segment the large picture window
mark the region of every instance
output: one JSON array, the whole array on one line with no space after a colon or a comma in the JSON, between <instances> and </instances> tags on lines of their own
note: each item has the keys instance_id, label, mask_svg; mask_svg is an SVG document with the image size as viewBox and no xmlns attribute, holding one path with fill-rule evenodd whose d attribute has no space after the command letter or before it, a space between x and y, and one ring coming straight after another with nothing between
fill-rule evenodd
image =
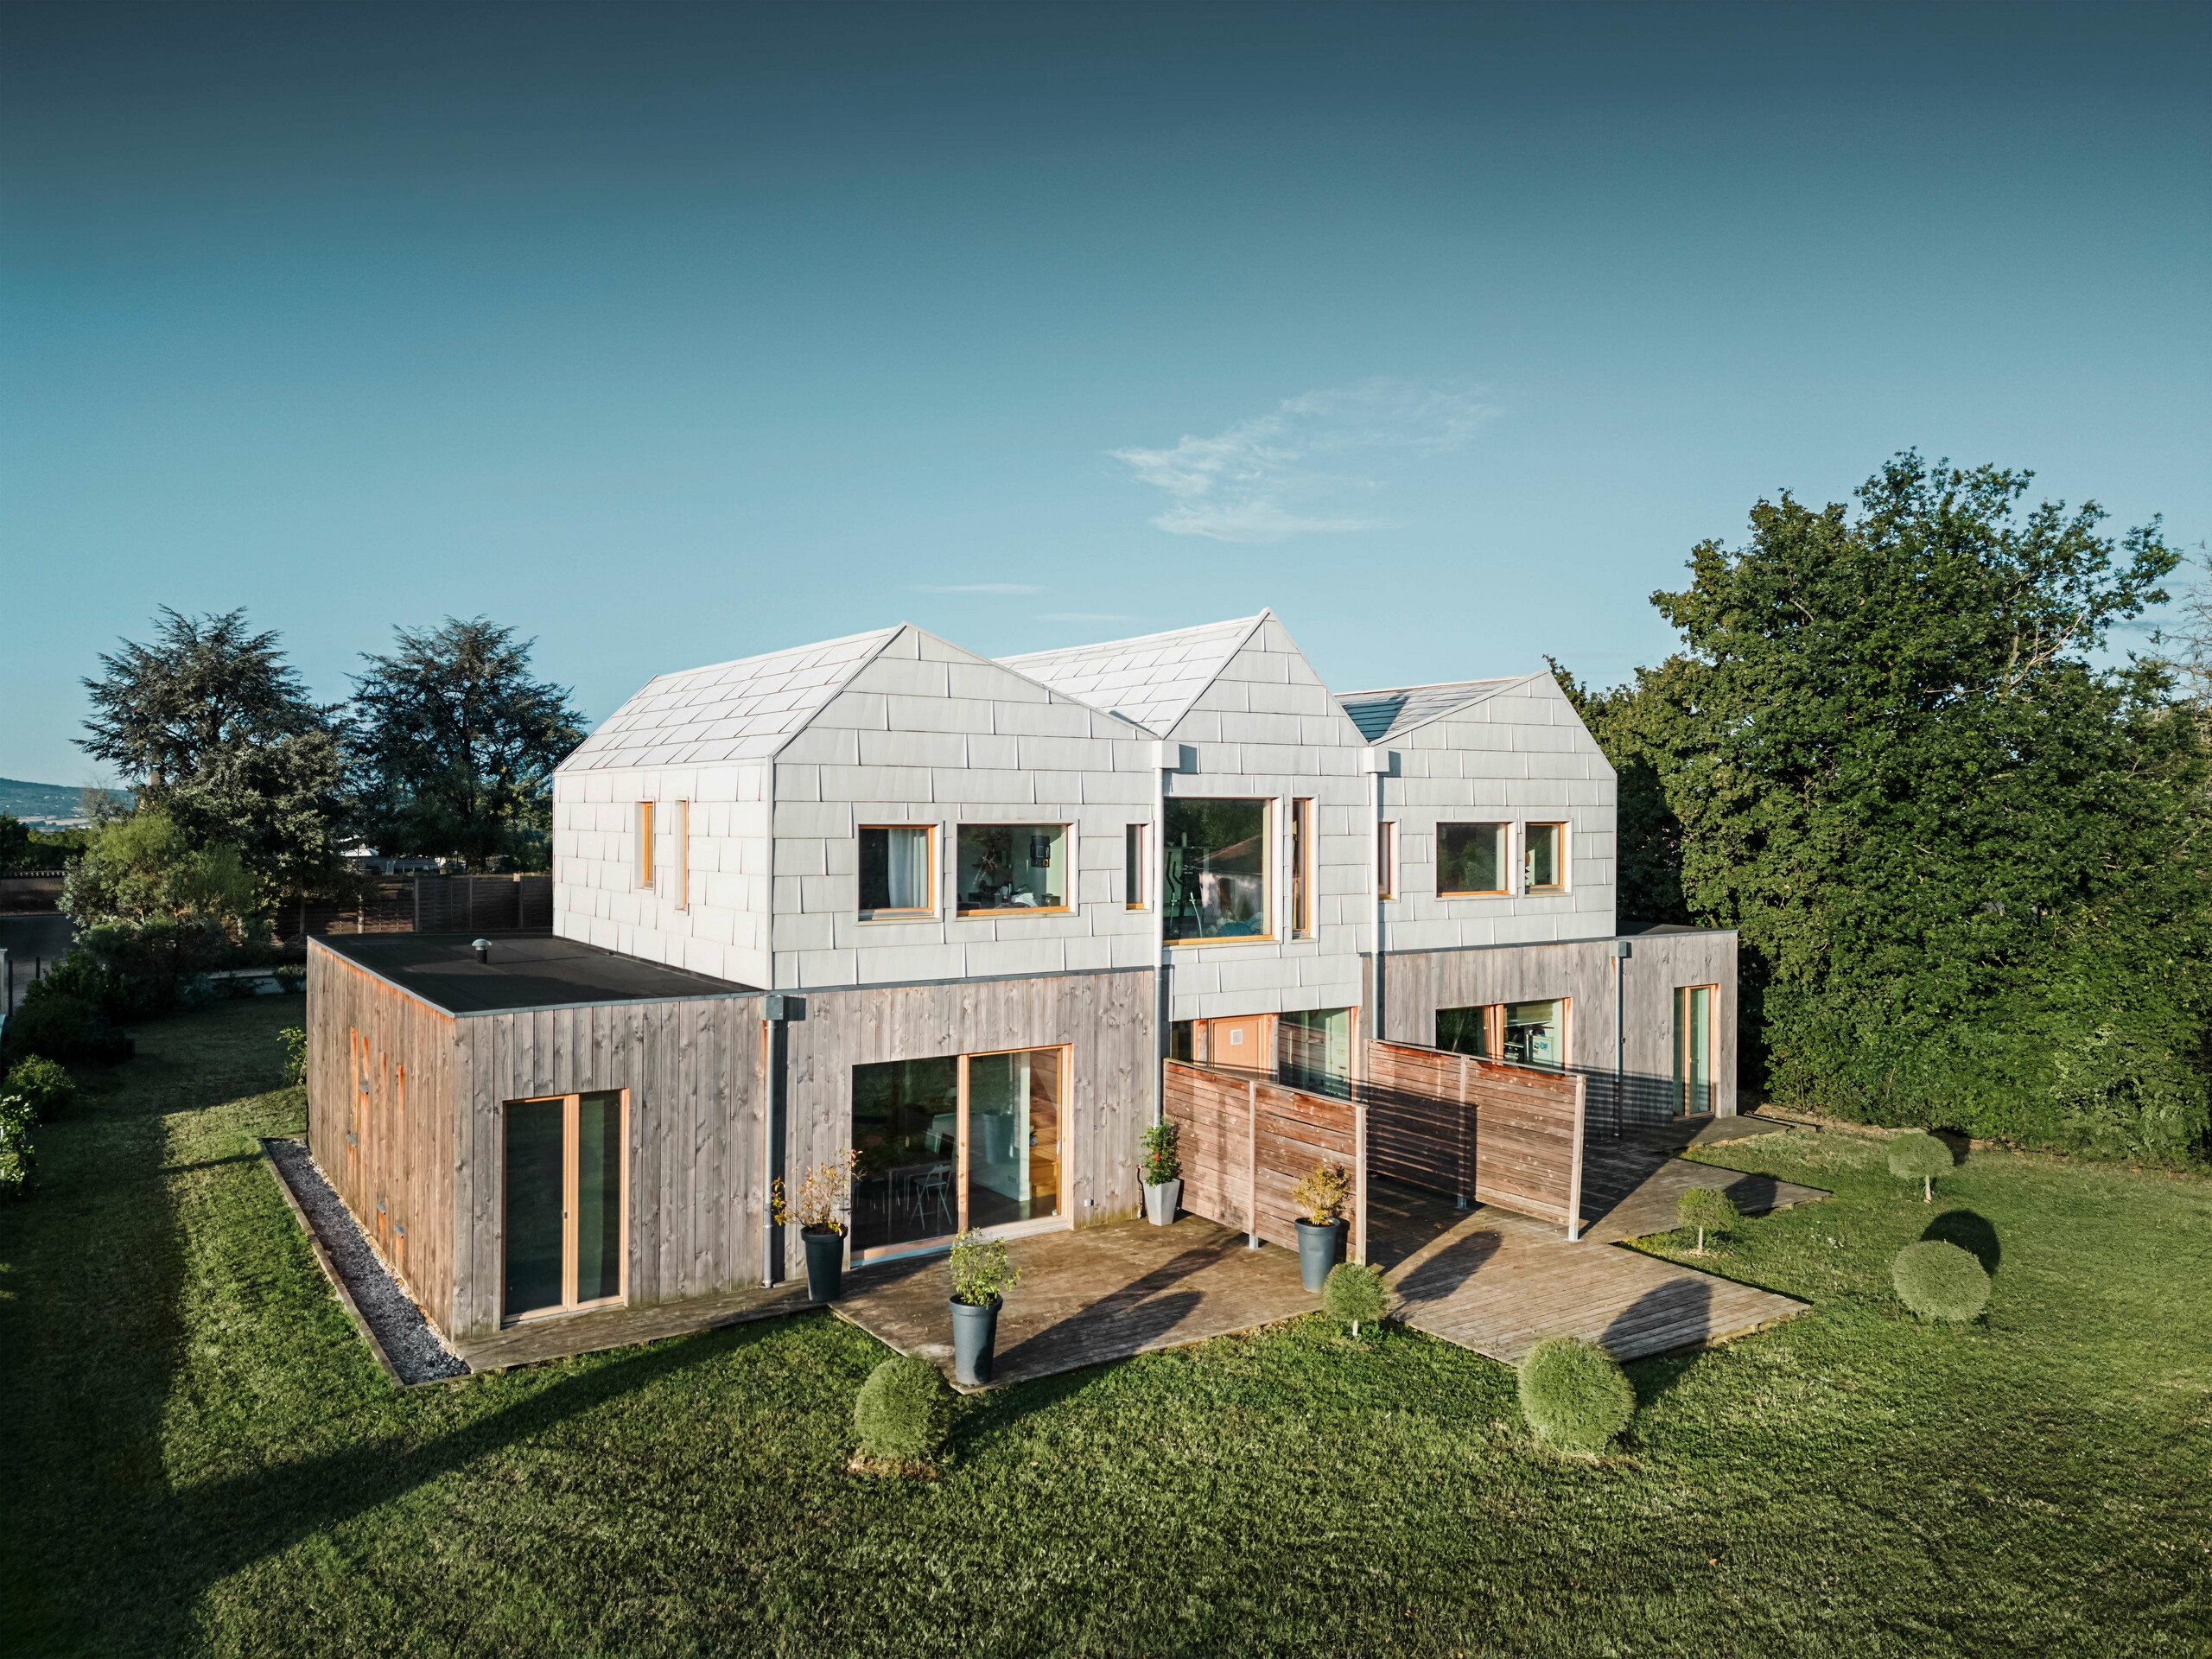
<instances>
[{"instance_id":1,"label":"large picture window","mask_svg":"<svg viewBox=\"0 0 2212 1659\"><path fill-rule=\"evenodd\" d=\"M1503 823L1439 823L1438 828L1438 890L1440 896L1489 895L1504 893L1510 862L1508 846L1509 826Z\"/></svg>"},{"instance_id":2,"label":"large picture window","mask_svg":"<svg viewBox=\"0 0 2212 1659\"><path fill-rule=\"evenodd\" d=\"M1269 935L1268 864L1268 803L1261 799L1186 798L1167 800L1162 864L1166 937L1172 941L1266 938Z\"/></svg>"},{"instance_id":3,"label":"large picture window","mask_svg":"<svg viewBox=\"0 0 2212 1659\"><path fill-rule=\"evenodd\" d=\"M1069 907L1072 880L1068 861L1068 830L1065 824L963 824L958 828L956 888L960 914L1065 910Z\"/></svg>"},{"instance_id":4,"label":"large picture window","mask_svg":"<svg viewBox=\"0 0 2212 1659\"><path fill-rule=\"evenodd\" d=\"M1564 1001L1548 1001L1440 1009L1436 1016L1436 1047L1522 1065L1556 1070L1564 1068Z\"/></svg>"},{"instance_id":5,"label":"large picture window","mask_svg":"<svg viewBox=\"0 0 2212 1659\"><path fill-rule=\"evenodd\" d=\"M934 833L929 826L863 826L860 829L858 851L859 908L862 917L927 914L935 909L932 881Z\"/></svg>"},{"instance_id":6,"label":"large picture window","mask_svg":"<svg viewBox=\"0 0 2212 1659\"><path fill-rule=\"evenodd\" d=\"M1061 1214L1063 1116L1067 1079L1065 1051L1048 1048L864 1065L853 1067L853 1144L859 1155L853 1198L853 1247L858 1253L933 1243L966 1230L1046 1221Z\"/></svg>"}]
</instances>

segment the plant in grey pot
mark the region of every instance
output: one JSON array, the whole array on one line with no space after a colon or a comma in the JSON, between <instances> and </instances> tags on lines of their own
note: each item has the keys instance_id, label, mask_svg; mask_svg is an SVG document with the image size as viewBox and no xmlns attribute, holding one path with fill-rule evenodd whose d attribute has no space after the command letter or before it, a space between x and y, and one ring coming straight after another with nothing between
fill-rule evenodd
<instances>
[{"instance_id":1,"label":"plant in grey pot","mask_svg":"<svg viewBox=\"0 0 2212 1659\"><path fill-rule=\"evenodd\" d=\"M832 1301L840 1295L851 1187L860 1154L855 1149L833 1160L813 1166L801 1180L796 1198L788 1200L781 1177L774 1181L772 1191L774 1220L779 1226L799 1224L804 1246L810 1300L818 1304Z\"/></svg>"},{"instance_id":2,"label":"plant in grey pot","mask_svg":"<svg viewBox=\"0 0 2212 1659\"><path fill-rule=\"evenodd\" d=\"M1321 1293L1332 1268L1344 1259L1347 1224L1344 1217L1350 1200L1351 1179L1343 1166L1319 1165L1293 1188L1293 1201L1304 1213L1295 1221L1302 1281L1308 1293Z\"/></svg>"},{"instance_id":3,"label":"plant in grey pot","mask_svg":"<svg viewBox=\"0 0 2212 1659\"><path fill-rule=\"evenodd\" d=\"M1179 1205L1181 1188L1178 1127L1164 1119L1146 1129L1141 1138L1141 1180L1144 1189L1147 1217L1153 1224L1164 1227L1173 1223Z\"/></svg>"},{"instance_id":4,"label":"plant in grey pot","mask_svg":"<svg viewBox=\"0 0 2212 1659\"><path fill-rule=\"evenodd\" d=\"M974 1387L991 1382L995 1367L995 1326L1005 1290L1020 1282L1020 1270L1010 1262L1005 1243L969 1230L957 1236L949 1255L953 1289L950 1305L953 1327L956 1380L964 1386Z\"/></svg>"}]
</instances>

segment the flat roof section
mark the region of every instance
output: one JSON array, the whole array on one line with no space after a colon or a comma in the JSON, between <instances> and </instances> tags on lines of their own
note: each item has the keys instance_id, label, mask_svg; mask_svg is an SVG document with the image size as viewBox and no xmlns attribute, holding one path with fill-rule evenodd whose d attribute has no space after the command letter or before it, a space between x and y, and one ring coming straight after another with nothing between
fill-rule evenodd
<instances>
[{"instance_id":1,"label":"flat roof section","mask_svg":"<svg viewBox=\"0 0 2212 1659\"><path fill-rule=\"evenodd\" d=\"M321 935L315 943L451 1014L474 1014L554 1007L758 994L758 988L543 933ZM480 936L489 941L488 962L478 962L472 943Z\"/></svg>"}]
</instances>

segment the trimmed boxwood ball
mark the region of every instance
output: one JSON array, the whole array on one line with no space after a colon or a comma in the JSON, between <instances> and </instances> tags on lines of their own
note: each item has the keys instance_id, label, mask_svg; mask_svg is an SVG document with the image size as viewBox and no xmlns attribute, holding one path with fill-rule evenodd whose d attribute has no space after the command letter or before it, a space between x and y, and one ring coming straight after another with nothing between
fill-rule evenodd
<instances>
[{"instance_id":1,"label":"trimmed boxwood ball","mask_svg":"<svg viewBox=\"0 0 2212 1659\"><path fill-rule=\"evenodd\" d=\"M1350 1325L1356 1337L1362 1324L1379 1323L1389 1312L1390 1296L1381 1269L1371 1265L1348 1262L1335 1265L1325 1281L1322 1295L1324 1310L1331 1316Z\"/></svg>"},{"instance_id":2,"label":"trimmed boxwood ball","mask_svg":"<svg viewBox=\"0 0 2212 1659\"><path fill-rule=\"evenodd\" d=\"M1912 1311L1922 1317L1952 1321L1973 1320L1985 1310L1991 1291L1991 1278L1974 1255L1954 1243L1930 1238L1904 1247L1892 1263L1892 1282L1899 1299Z\"/></svg>"},{"instance_id":3,"label":"trimmed boxwood ball","mask_svg":"<svg viewBox=\"0 0 2212 1659\"><path fill-rule=\"evenodd\" d=\"M78 1087L74 1079L60 1064L35 1053L16 1062L8 1071L1 1091L25 1101L36 1122L48 1122L59 1116L73 1099Z\"/></svg>"},{"instance_id":4,"label":"trimmed boxwood ball","mask_svg":"<svg viewBox=\"0 0 2212 1659\"><path fill-rule=\"evenodd\" d=\"M1919 1179L1923 1184L1923 1201L1932 1202L1932 1181L1935 1177L1949 1173L1954 1166L1950 1148L1934 1135L1915 1129L1892 1137L1888 1148L1888 1165L1893 1175L1904 1179Z\"/></svg>"},{"instance_id":5,"label":"trimmed boxwood ball","mask_svg":"<svg viewBox=\"0 0 2212 1659\"><path fill-rule=\"evenodd\" d=\"M855 1405L854 1422L862 1457L880 1464L925 1462L941 1450L949 1433L952 1410L952 1392L937 1368L918 1358L898 1355L880 1363L862 1385Z\"/></svg>"},{"instance_id":6,"label":"trimmed boxwood ball","mask_svg":"<svg viewBox=\"0 0 2212 1659\"><path fill-rule=\"evenodd\" d=\"M1592 1452L1603 1451L1626 1427L1637 1406L1634 1389L1614 1358L1598 1344L1579 1338L1560 1335L1540 1341L1522 1360L1519 1369L1519 1398L1523 1414L1532 1429L1546 1441L1565 1449Z\"/></svg>"}]
</instances>

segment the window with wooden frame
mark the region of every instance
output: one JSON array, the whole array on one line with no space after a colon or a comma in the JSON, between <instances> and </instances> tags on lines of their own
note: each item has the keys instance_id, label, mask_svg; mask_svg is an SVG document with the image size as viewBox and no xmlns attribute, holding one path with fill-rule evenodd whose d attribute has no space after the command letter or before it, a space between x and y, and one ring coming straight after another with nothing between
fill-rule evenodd
<instances>
[{"instance_id":1,"label":"window with wooden frame","mask_svg":"<svg viewBox=\"0 0 2212 1659\"><path fill-rule=\"evenodd\" d=\"M637 803L635 814L636 861L636 880L639 890L651 890L655 882L654 831L654 804L647 801Z\"/></svg>"},{"instance_id":2,"label":"window with wooden frame","mask_svg":"<svg viewBox=\"0 0 2212 1659\"><path fill-rule=\"evenodd\" d=\"M1313 912L1314 860L1313 800L1301 798L1292 799L1290 819L1290 930L1294 938L1311 938L1314 932Z\"/></svg>"},{"instance_id":3,"label":"window with wooden frame","mask_svg":"<svg viewBox=\"0 0 2212 1659\"><path fill-rule=\"evenodd\" d=\"M1716 1017L1719 1000L1718 986L1678 987L1675 993L1674 1067L1675 1110L1680 1116L1702 1116L1713 1110L1714 1066L1718 1051Z\"/></svg>"},{"instance_id":4,"label":"window with wooden frame","mask_svg":"<svg viewBox=\"0 0 2212 1659\"><path fill-rule=\"evenodd\" d=\"M857 832L858 908L862 920L899 919L928 916L935 913L935 828L928 825L861 825Z\"/></svg>"},{"instance_id":5,"label":"window with wooden frame","mask_svg":"<svg viewBox=\"0 0 2212 1659\"><path fill-rule=\"evenodd\" d=\"M1566 884L1566 824L1555 823L1530 823L1524 827L1522 891L1529 893L1564 891Z\"/></svg>"},{"instance_id":6,"label":"window with wooden frame","mask_svg":"<svg viewBox=\"0 0 2212 1659\"><path fill-rule=\"evenodd\" d=\"M626 1091L597 1091L506 1103L504 1128L501 1322L507 1323L618 1303L626 1296L627 1185L627 1098Z\"/></svg>"},{"instance_id":7,"label":"window with wooden frame","mask_svg":"<svg viewBox=\"0 0 2212 1659\"><path fill-rule=\"evenodd\" d=\"M1275 924L1270 897L1274 802L1268 798L1188 798L1166 801L1162 862L1165 938L1177 943L1272 938Z\"/></svg>"},{"instance_id":8,"label":"window with wooden frame","mask_svg":"<svg viewBox=\"0 0 2212 1659\"><path fill-rule=\"evenodd\" d=\"M1064 823L960 824L957 832L955 889L959 915L1024 914L1064 912L1071 908L1072 878L1069 859L1070 829Z\"/></svg>"},{"instance_id":9,"label":"window with wooden frame","mask_svg":"<svg viewBox=\"0 0 2212 1659\"><path fill-rule=\"evenodd\" d=\"M1566 998L1543 1001L1439 1009L1436 1015L1435 1047L1544 1070L1565 1069L1565 1038L1570 1003Z\"/></svg>"},{"instance_id":10,"label":"window with wooden frame","mask_svg":"<svg viewBox=\"0 0 2212 1659\"><path fill-rule=\"evenodd\" d=\"M1506 893L1510 868L1510 825L1504 823L1440 823L1437 827L1438 846L1437 884L1440 897L1493 896Z\"/></svg>"},{"instance_id":11,"label":"window with wooden frame","mask_svg":"<svg viewBox=\"0 0 2212 1659\"><path fill-rule=\"evenodd\" d=\"M1376 885L1377 897L1385 899L1395 899L1397 882L1398 853L1398 823L1395 821L1385 821L1378 824Z\"/></svg>"},{"instance_id":12,"label":"window with wooden frame","mask_svg":"<svg viewBox=\"0 0 2212 1659\"><path fill-rule=\"evenodd\" d=\"M1132 823L1125 826L1124 872L1125 908L1130 910L1144 910L1149 907L1148 854L1151 826L1147 823Z\"/></svg>"}]
</instances>

